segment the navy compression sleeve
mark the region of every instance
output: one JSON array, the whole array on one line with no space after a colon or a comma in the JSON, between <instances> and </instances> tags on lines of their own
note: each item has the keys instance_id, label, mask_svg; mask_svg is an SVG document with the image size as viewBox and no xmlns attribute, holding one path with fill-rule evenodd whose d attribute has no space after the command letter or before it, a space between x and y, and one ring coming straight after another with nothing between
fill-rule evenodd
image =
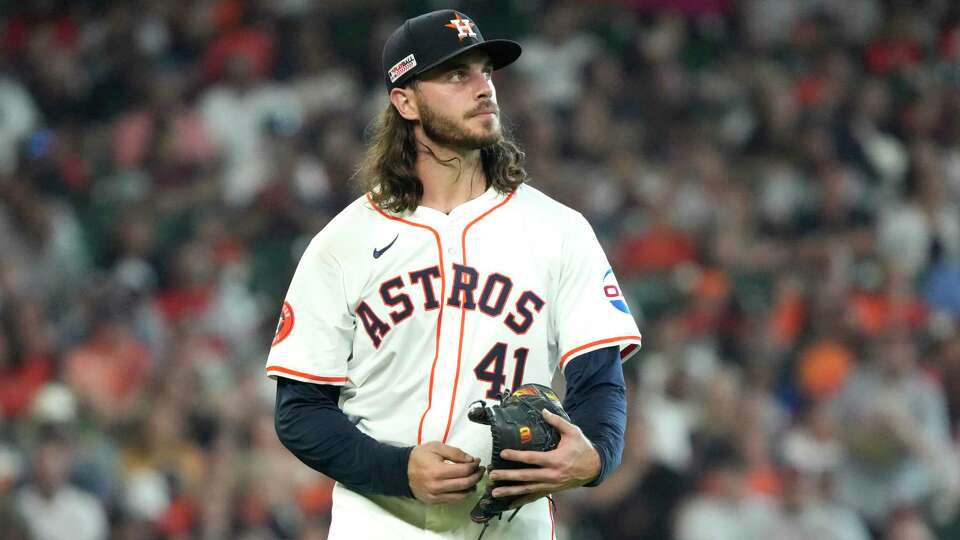
<instances>
[{"instance_id":1,"label":"navy compression sleeve","mask_svg":"<svg viewBox=\"0 0 960 540\"><path fill-rule=\"evenodd\" d=\"M601 458L601 471L598 477L586 486L597 486L619 467L623 450L626 425L626 405L625 386L618 345L589 352L571 359L564 372L567 385L564 407L571 419L594 445Z\"/></svg>"},{"instance_id":2,"label":"navy compression sleeve","mask_svg":"<svg viewBox=\"0 0 960 540\"><path fill-rule=\"evenodd\" d=\"M275 417L275 427L279 438L285 447L304 463L360 493L413 497L408 481L407 468L411 447L398 447L382 443L361 432L338 407L340 388L336 386L306 383L280 377L277 380L277 397Z\"/></svg>"}]
</instances>

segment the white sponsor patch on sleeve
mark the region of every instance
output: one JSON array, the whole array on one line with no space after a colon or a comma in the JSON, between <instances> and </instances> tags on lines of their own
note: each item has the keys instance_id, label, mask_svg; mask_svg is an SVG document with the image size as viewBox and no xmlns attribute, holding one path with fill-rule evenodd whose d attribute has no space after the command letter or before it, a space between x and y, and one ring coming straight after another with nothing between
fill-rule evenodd
<instances>
[{"instance_id":1,"label":"white sponsor patch on sleeve","mask_svg":"<svg viewBox=\"0 0 960 540\"><path fill-rule=\"evenodd\" d=\"M416 59L412 53L390 68L389 72L389 76L391 83L395 82L406 73L417 65Z\"/></svg>"}]
</instances>

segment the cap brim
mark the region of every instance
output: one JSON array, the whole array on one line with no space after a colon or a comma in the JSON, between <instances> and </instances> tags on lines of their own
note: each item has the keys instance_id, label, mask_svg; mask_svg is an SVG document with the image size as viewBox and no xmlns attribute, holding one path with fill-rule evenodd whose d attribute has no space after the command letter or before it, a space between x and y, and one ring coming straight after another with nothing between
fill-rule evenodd
<instances>
[{"instance_id":1,"label":"cap brim","mask_svg":"<svg viewBox=\"0 0 960 540\"><path fill-rule=\"evenodd\" d=\"M490 56L495 70L503 68L517 60L520 56L522 51L520 44L514 41L499 39L488 40L469 48L468 50L477 49L485 50Z\"/></svg>"},{"instance_id":2,"label":"cap brim","mask_svg":"<svg viewBox=\"0 0 960 540\"><path fill-rule=\"evenodd\" d=\"M408 82L418 76L456 57L473 50L481 50L485 52L490 56L494 70L500 69L514 62L520 57L522 50L520 44L512 40L498 39L490 39L458 50L424 67L417 69L412 77L403 83Z\"/></svg>"}]
</instances>

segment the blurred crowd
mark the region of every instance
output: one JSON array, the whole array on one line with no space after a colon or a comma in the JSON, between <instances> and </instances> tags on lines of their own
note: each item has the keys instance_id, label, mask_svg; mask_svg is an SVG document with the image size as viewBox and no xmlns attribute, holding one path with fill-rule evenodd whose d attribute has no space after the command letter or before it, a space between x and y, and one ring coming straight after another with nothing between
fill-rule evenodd
<instances>
[{"instance_id":1,"label":"blurred crowd","mask_svg":"<svg viewBox=\"0 0 960 540\"><path fill-rule=\"evenodd\" d=\"M320 0L0 0L0 539L325 538L332 481L300 464L279 443L273 429L273 386L262 369L286 287L308 239L358 194L351 177L364 150L365 128L387 102L379 67L382 42L404 18L442 7L457 7L477 19L486 37L516 38L525 48L519 63L494 75L505 120L525 150L533 185L585 213L605 246L645 337L640 356L625 365L631 406L626 449L620 471L603 485L557 497L561 538L677 540L916 540L960 537L960 6L952 0L598 0L593 2Z\"/></svg>"}]
</instances>

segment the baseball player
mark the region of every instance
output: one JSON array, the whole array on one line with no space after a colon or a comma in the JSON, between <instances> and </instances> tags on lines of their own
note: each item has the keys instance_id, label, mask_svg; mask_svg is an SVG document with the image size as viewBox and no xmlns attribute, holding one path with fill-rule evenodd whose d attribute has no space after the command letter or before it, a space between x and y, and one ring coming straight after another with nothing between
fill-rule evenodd
<instances>
[{"instance_id":1,"label":"baseball player","mask_svg":"<svg viewBox=\"0 0 960 540\"><path fill-rule=\"evenodd\" d=\"M608 262L589 224L582 216L526 184L521 151L502 132L492 72L517 60L522 48L511 40L484 40L475 21L458 11L440 10L408 20L393 33L383 48L383 71L390 102L380 117L358 176L368 191L336 216L309 244L291 281L265 368L277 382L276 430L283 444L303 462L335 479L330 539L476 539L483 527L468 517L488 482L494 482L494 497L524 495L513 505L522 507L512 520L493 520L484 538L555 539L555 521L547 495L566 489L597 485L618 467L622 451L626 409L621 362L639 349L641 337ZM545 414L562 438L557 449L547 452L504 451L503 458L530 464L530 468L485 472L492 446L489 428L467 420L470 405L480 399L493 403L502 392L525 383L549 385L556 370L564 372L567 388L564 405L572 421Z\"/></svg>"}]
</instances>

